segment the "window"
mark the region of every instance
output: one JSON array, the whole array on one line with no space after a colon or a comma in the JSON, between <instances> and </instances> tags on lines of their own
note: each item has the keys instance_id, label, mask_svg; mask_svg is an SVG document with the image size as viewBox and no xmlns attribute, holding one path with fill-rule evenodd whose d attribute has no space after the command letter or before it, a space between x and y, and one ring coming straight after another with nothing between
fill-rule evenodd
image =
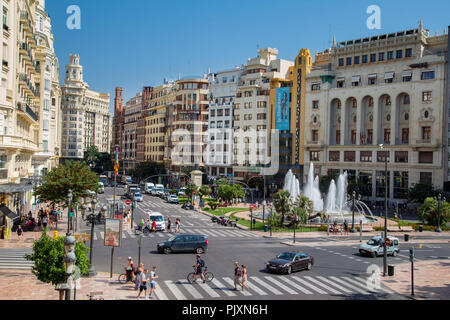
<instances>
[{"instance_id":1,"label":"window","mask_svg":"<svg viewBox=\"0 0 450 320\"><path fill-rule=\"evenodd\" d=\"M426 72L422 72L421 76L421 80L428 80L435 79L435 71L424 71Z\"/></svg>"},{"instance_id":2,"label":"window","mask_svg":"<svg viewBox=\"0 0 450 320\"><path fill-rule=\"evenodd\" d=\"M240 108L240 103L236 103L235 106L235 110L239 110Z\"/></svg>"},{"instance_id":3,"label":"window","mask_svg":"<svg viewBox=\"0 0 450 320\"><path fill-rule=\"evenodd\" d=\"M311 151L310 154L310 161L320 161L320 152L316 151Z\"/></svg>"},{"instance_id":4,"label":"window","mask_svg":"<svg viewBox=\"0 0 450 320\"><path fill-rule=\"evenodd\" d=\"M240 115L235 115L234 118L235 121L240 121Z\"/></svg>"},{"instance_id":5,"label":"window","mask_svg":"<svg viewBox=\"0 0 450 320\"><path fill-rule=\"evenodd\" d=\"M422 93L422 101L425 102L432 102L432 91L426 91Z\"/></svg>"},{"instance_id":6,"label":"window","mask_svg":"<svg viewBox=\"0 0 450 320\"><path fill-rule=\"evenodd\" d=\"M389 164L390 160L390 152L388 151L377 151L377 162L382 163L386 162L386 158L387 156L387 161Z\"/></svg>"},{"instance_id":7,"label":"window","mask_svg":"<svg viewBox=\"0 0 450 320\"><path fill-rule=\"evenodd\" d=\"M311 132L312 140L313 142L317 142L318 141L318 137L319 133L318 130L312 130Z\"/></svg>"},{"instance_id":8,"label":"window","mask_svg":"<svg viewBox=\"0 0 450 320\"><path fill-rule=\"evenodd\" d=\"M360 154L360 162L372 162L372 152L370 151L361 151Z\"/></svg>"},{"instance_id":9,"label":"window","mask_svg":"<svg viewBox=\"0 0 450 320\"><path fill-rule=\"evenodd\" d=\"M257 108L266 108L266 104L267 105L265 101L260 101L258 102L257 103Z\"/></svg>"},{"instance_id":10,"label":"window","mask_svg":"<svg viewBox=\"0 0 450 320\"><path fill-rule=\"evenodd\" d=\"M395 162L398 163L408 163L408 151L396 151L395 154Z\"/></svg>"},{"instance_id":11,"label":"window","mask_svg":"<svg viewBox=\"0 0 450 320\"><path fill-rule=\"evenodd\" d=\"M344 58L340 58L339 61L339 65L340 67L344 66Z\"/></svg>"},{"instance_id":12,"label":"window","mask_svg":"<svg viewBox=\"0 0 450 320\"><path fill-rule=\"evenodd\" d=\"M402 131L402 144L409 144L409 128L403 128Z\"/></svg>"},{"instance_id":13,"label":"window","mask_svg":"<svg viewBox=\"0 0 450 320\"><path fill-rule=\"evenodd\" d=\"M344 151L344 161L347 162L355 162L356 157L355 156L356 152L354 151Z\"/></svg>"},{"instance_id":14,"label":"window","mask_svg":"<svg viewBox=\"0 0 450 320\"><path fill-rule=\"evenodd\" d=\"M210 117L215 117L215 110L210 110Z\"/></svg>"},{"instance_id":15,"label":"window","mask_svg":"<svg viewBox=\"0 0 450 320\"><path fill-rule=\"evenodd\" d=\"M222 117L223 115L223 109L218 109L217 111L217 115L218 117Z\"/></svg>"},{"instance_id":16,"label":"window","mask_svg":"<svg viewBox=\"0 0 450 320\"><path fill-rule=\"evenodd\" d=\"M428 143L431 139L431 127L427 127L429 126L425 127L422 127L422 138L424 141L428 141Z\"/></svg>"},{"instance_id":17,"label":"window","mask_svg":"<svg viewBox=\"0 0 450 320\"><path fill-rule=\"evenodd\" d=\"M245 114L244 116L244 120L252 120L252 114Z\"/></svg>"},{"instance_id":18,"label":"window","mask_svg":"<svg viewBox=\"0 0 450 320\"><path fill-rule=\"evenodd\" d=\"M392 51L388 51L387 56L387 60L393 60L394 58L394 52Z\"/></svg>"},{"instance_id":19,"label":"window","mask_svg":"<svg viewBox=\"0 0 450 320\"><path fill-rule=\"evenodd\" d=\"M372 144L373 142L373 129L368 129L367 134L368 135L367 138L367 144Z\"/></svg>"},{"instance_id":20,"label":"window","mask_svg":"<svg viewBox=\"0 0 450 320\"><path fill-rule=\"evenodd\" d=\"M407 48L405 51L405 57L412 57L412 48Z\"/></svg>"},{"instance_id":21,"label":"window","mask_svg":"<svg viewBox=\"0 0 450 320\"><path fill-rule=\"evenodd\" d=\"M399 59L403 58L403 51L401 50L397 50L396 53L396 58Z\"/></svg>"},{"instance_id":22,"label":"window","mask_svg":"<svg viewBox=\"0 0 450 320\"><path fill-rule=\"evenodd\" d=\"M320 101L316 100L312 102L312 109L314 110L318 110L319 108L319 102Z\"/></svg>"},{"instance_id":23,"label":"window","mask_svg":"<svg viewBox=\"0 0 450 320\"><path fill-rule=\"evenodd\" d=\"M230 116L230 109L225 109L225 116L228 116L226 117Z\"/></svg>"},{"instance_id":24,"label":"window","mask_svg":"<svg viewBox=\"0 0 450 320\"><path fill-rule=\"evenodd\" d=\"M372 186L373 176L372 172L367 172L359 171L358 179L360 187L360 192L362 196L372 197Z\"/></svg>"},{"instance_id":25,"label":"window","mask_svg":"<svg viewBox=\"0 0 450 320\"><path fill-rule=\"evenodd\" d=\"M386 144L390 144L390 133L391 133L390 129L384 129L384 143Z\"/></svg>"},{"instance_id":26,"label":"window","mask_svg":"<svg viewBox=\"0 0 450 320\"><path fill-rule=\"evenodd\" d=\"M344 88L345 80L340 80L342 79L338 80L337 81L337 88Z\"/></svg>"},{"instance_id":27,"label":"window","mask_svg":"<svg viewBox=\"0 0 450 320\"><path fill-rule=\"evenodd\" d=\"M43 152L48 152L48 142L47 140L43 140Z\"/></svg>"},{"instance_id":28,"label":"window","mask_svg":"<svg viewBox=\"0 0 450 320\"><path fill-rule=\"evenodd\" d=\"M389 72L385 73L385 83L393 83L394 77L395 77L395 73L393 72Z\"/></svg>"},{"instance_id":29,"label":"window","mask_svg":"<svg viewBox=\"0 0 450 320\"><path fill-rule=\"evenodd\" d=\"M340 140L341 135L341 131L340 130L336 130L335 141L337 145L340 145L341 141L340 143L341 138Z\"/></svg>"},{"instance_id":30,"label":"window","mask_svg":"<svg viewBox=\"0 0 450 320\"><path fill-rule=\"evenodd\" d=\"M423 184L432 185L432 173L430 172L420 172L420 183Z\"/></svg>"},{"instance_id":31,"label":"window","mask_svg":"<svg viewBox=\"0 0 450 320\"><path fill-rule=\"evenodd\" d=\"M368 78L368 85L374 85L376 84L376 80L377 76L376 74L374 75L369 75Z\"/></svg>"},{"instance_id":32,"label":"window","mask_svg":"<svg viewBox=\"0 0 450 320\"><path fill-rule=\"evenodd\" d=\"M368 56L367 55L363 55L362 58L362 63L364 64L368 62Z\"/></svg>"},{"instance_id":33,"label":"window","mask_svg":"<svg viewBox=\"0 0 450 320\"><path fill-rule=\"evenodd\" d=\"M320 83L313 83L311 87L312 92L313 91L317 91L321 89Z\"/></svg>"},{"instance_id":34,"label":"window","mask_svg":"<svg viewBox=\"0 0 450 320\"><path fill-rule=\"evenodd\" d=\"M352 79L352 87L356 87L359 86L361 79L361 77L359 76L353 76Z\"/></svg>"},{"instance_id":35,"label":"window","mask_svg":"<svg viewBox=\"0 0 450 320\"><path fill-rule=\"evenodd\" d=\"M386 189L387 189L387 197L389 198L390 188L389 189L390 183L390 172L388 172L387 178L387 182L386 180L385 171L377 171L376 174L376 197L384 198L385 197ZM386 182L387 184L387 188L386 187Z\"/></svg>"},{"instance_id":36,"label":"window","mask_svg":"<svg viewBox=\"0 0 450 320\"><path fill-rule=\"evenodd\" d=\"M339 162L340 160L340 152L338 151L330 151L329 154L329 161L332 162Z\"/></svg>"},{"instance_id":37,"label":"window","mask_svg":"<svg viewBox=\"0 0 450 320\"><path fill-rule=\"evenodd\" d=\"M394 172L394 198L399 199L407 199L408 191L408 172Z\"/></svg>"},{"instance_id":38,"label":"window","mask_svg":"<svg viewBox=\"0 0 450 320\"><path fill-rule=\"evenodd\" d=\"M49 129L49 120L43 120L43 129L44 131L48 131Z\"/></svg>"},{"instance_id":39,"label":"window","mask_svg":"<svg viewBox=\"0 0 450 320\"><path fill-rule=\"evenodd\" d=\"M266 120L266 114L264 113L258 113L257 116L257 120Z\"/></svg>"},{"instance_id":40,"label":"window","mask_svg":"<svg viewBox=\"0 0 450 320\"><path fill-rule=\"evenodd\" d=\"M382 52L380 53L379 54L379 59L377 60L381 61L384 61L385 59L385 54L386 53Z\"/></svg>"},{"instance_id":41,"label":"window","mask_svg":"<svg viewBox=\"0 0 450 320\"><path fill-rule=\"evenodd\" d=\"M346 62L346 64L347 66L352 65L352 57L347 57Z\"/></svg>"},{"instance_id":42,"label":"window","mask_svg":"<svg viewBox=\"0 0 450 320\"><path fill-rule=\"evenodd\" d=\"M419 152L419 163L428 164L432 164L433 162L433 152Z\"/></svg>"},{"instance_id":43,"label":"window","mask_svg":"<svg viewBox=\"0 0 450 320\"><path fill-rule=\"evenodd\" d=\"M354 64L357 65L355 64L360 64L360 56L356 56L355 58L354 56Z\"/></svg>"},{"instance_id":44,"label":"window","mask_svg":"<svg viewBox=\"0 0 450 320\"><path fill-rule=\"evenodd\" d=\"M370 54L370 62L376 62L376 54Z\"/></svg>"}]
</instances>

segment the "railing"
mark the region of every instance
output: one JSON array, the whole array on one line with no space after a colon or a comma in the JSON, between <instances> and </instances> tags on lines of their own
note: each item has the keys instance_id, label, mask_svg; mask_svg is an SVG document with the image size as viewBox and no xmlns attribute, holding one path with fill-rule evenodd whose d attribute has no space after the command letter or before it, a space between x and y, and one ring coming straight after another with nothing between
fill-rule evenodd
<instances>
[{"instance_id":1,"label":"railing","mask_svg":"<svg viewBox=\"0 0 450 320\"><path fill-rule=\"evenodd\" d=\"M422 139L420 140L416 140L416 144L431 144L431 139Z\"/></svg>"},{"instance_id":2,"label":"railing","mask_svg":"<svg viewBox=\"0 0 450 320\"><path fill-rule=\"evenodd\" d=\"M3 28L5 31L9 31L9 27L5 24L3 24Z\"/></svg>"}]
</instances>

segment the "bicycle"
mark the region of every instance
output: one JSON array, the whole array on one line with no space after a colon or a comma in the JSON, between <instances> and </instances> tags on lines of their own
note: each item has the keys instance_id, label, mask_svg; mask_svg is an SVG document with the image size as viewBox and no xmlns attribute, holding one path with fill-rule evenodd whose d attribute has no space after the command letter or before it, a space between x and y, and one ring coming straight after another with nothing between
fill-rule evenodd
<instances>
[{"instance_id":1,"label":"bicycle","mask_svg":"<svg viewBox=\"0 0 450 320\"><path fill-rule=\"evenodd\" d=\"M104 299L101 295L104 293L102 292L92 292L89 294L87 294L87 296L89 299L90 300L104 300Z\"/></svg>"},{"instance_id":2,"label":"bicycle","mask_svg":"<svg viewBox=\"0 0 450 320\"><path fill-rule=\"evenodd\" d=\"M207 269L207 267L204 267L202 272L205 278L206 282L210 282L214 279L214 275L212 272L208 272ZM189 273L187 277L188 282L191 284L195 282L194 279L195 272L196 268L196 266L193 266L194 272ZM200 278L201 280L201 276L199 274Z\"/></svg>"},{"instance_id":3,"label":"bicycle","mask_svg":"<svg viewBox=\"0 0 450 320\"><path fill-rule=\"evenodd\" d=\"M132 274L131 276L131 280L128 280L128 278L127 273L122 273L124 274L120 274L118 278L118 282L122 284L125 284L129 282L136 283L136 280L132 278ZM133 270L132 272L134 272Z\"/></svg>"}]
</instances>

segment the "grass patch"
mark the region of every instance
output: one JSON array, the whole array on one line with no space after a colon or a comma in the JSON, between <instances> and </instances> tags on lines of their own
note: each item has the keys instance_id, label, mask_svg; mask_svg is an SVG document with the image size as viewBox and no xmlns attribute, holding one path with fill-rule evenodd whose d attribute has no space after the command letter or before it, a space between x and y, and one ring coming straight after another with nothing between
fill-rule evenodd
<instances>
[{"instance_id":1,"label":"grass patch","mask_svg":"<svg viewBox=\"0 0 450 320\"><path fill-rule=\"evenodd\" d=\"M270 220L265 220L265 223L261 223L263 222L257 220L255 225L253 226L255 231L264 231L264 227L266 224L269 228L270 222ZM302 226L296 228L296 232L313 232L322 231L317 227L312 227ZM272 224L272 232L289 232L293 233L294 229L293 228L281 227L277 225ZM237 218L240 219L236 222L240 225L250 228L250 220L246 220L241 218ZM231 217L233 220L237 220L234 214L232 214Z\"/></svg>"},{"instance_id":2,"label":"grass patch","mask_svg":"<svg viewBox=\"0 0 450 320\"><path fill-rule=\"evenodd\" d=\"M217 216L222 216L228 213L232 212L234 213L248 211L248 209L244 208L218 208L215 210L213 210L209 208L204 208L201 210Z\"/></svg>"},{"instance_id":3,"label":"grass patch","mask_svg":"<svg viewBox=\"0 0 450 320\"><path fill-rule=\"evenodd\" d=\"M419 227L422 226L424 231L435 231L436 227L437 226L431 226L424 223L411 222L395 219L390 219L393 221L397 222L399 226L408 226L412 227L415 231L419 231ZM450 231L450 227L448 226L441 225L441 229L444 231ZM384 231L384 227L380 227L383 229L379 231Z\"/></svg>"}]
</instances>

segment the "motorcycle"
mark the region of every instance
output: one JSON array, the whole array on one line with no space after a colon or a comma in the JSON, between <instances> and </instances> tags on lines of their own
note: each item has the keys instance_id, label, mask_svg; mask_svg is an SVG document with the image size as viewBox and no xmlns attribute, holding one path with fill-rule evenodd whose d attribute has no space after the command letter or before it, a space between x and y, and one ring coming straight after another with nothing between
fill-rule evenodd
<instances>
[{"instance_id":1,"label":"motorcycle","mask_svg":"<svg viewBox=\"0 0 450 320\"><path fill-rule=\"evenodd\" d=\"M142 228L142 225L139 225L135 227L135 234L137 235L142 234L147 235L151 232L152 232L151 228L148 226L144 226L146 227Z\"/></svg>"},{"instance_id":2,"label":"motorcycle","mask_svg":"<svg viewBox=\"0 0 450 320\"><path fill-rule=\"evenodd\" d=\"M190 203L187 202L185 203L180 207L186 210L194 210L194 206Z\"/></svg>"}]
</instances>

